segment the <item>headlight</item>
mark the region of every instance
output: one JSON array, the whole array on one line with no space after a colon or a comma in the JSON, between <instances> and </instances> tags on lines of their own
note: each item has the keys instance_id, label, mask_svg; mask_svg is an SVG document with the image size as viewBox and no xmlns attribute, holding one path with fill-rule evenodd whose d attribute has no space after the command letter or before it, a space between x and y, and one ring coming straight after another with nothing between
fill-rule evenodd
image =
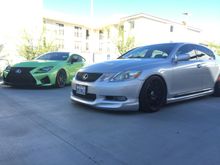
<instances>
[{"instance_id":1,"label":"headlight","mask_svg":"<svg viewBox=\"0 0 220 165\"><path fill-rule=\"evenodd\" d=\"M138 78L140 76L141 72L142 71L123 71L125 72L120 72L116 74L111 78L110 79L109 81L111 82L122 81L132 80Z\"/></svg>"},{"instance_id":2,"label":"headlight","mask_svg":"<svg viewBox=\"0 0 220 165\"><path fill-rule=\"evenodd\" d=\"M47 66L49 67L44 67L37 70L35 73L45 73L50 71L53 67L54 66Z\"/></svg>"},{"instance_id":3,"label":"headlight","mask_svg":"<svg viewBox=\"0 0 220 165\"><path fill-rule=\"evenodd\" d=\"M111 77L112 78L114 74L115 73L105 73L101 76L100 81L109 81Z\"/></svg>"},{"instance_id":4,"label":"headlight","mask_svg":"<svg viewBox=\"0 0 220 165\"><path fill-rule=\"evenodd\" d=\"M9 65L8 65L5 70L7 72L9 72L11 70L11 66Z\"/></svg>"},{"instance_id":5,"label":"headlight","mask_svg":"<svg viewBox=\"0 0 220 165\"><path fill-rule=\"evenodd\" d=\"M105 73L101 76L100 81L108 81L113 82L122 81L131 80L135 79L139 77L141 73L141 71L123 71L125 72L111 73Z\"/></svg>"}]
</instances>

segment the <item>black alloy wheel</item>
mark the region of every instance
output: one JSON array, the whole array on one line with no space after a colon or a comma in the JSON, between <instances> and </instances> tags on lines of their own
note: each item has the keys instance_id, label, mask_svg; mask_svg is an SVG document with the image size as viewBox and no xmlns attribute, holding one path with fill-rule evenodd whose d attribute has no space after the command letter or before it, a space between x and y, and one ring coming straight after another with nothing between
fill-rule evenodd
<instances>
[{"instance_id":1,"label":"black alloy wheel","mask_svg":"<svg viewBox=\"0 0 220 165\"><path fill-rule=\"evenodd\" d=\"M61 70L57 73L56 80L56 87L61 88L65 87L67 78L67 77L66 73L63 69Z\"/></svg>"},{"instance_id":2,"label":"black alloy wheel","mask_svg":"<svg viewBox=\"0 0 220 165\"><path fill-rule=\"evenodd\" d=\"M212 94L216 97L220 97L220 76L219 76L215 84L214 89L214 94Z\"/></svg>"},{"instance_id":3,"label":"black alloy wheel","mask_svg":"<svg viewBox=\"0 0 220 165\"><path fill-rule=\"evenodd\" d=\"M152 76L146 80L141 90L139 97L139 107L140 111L150 112L154 112L159 111L161 106L165 103L166 99L166 87L164 82L160 77L156 76Z\"/></svg>"}]
</instances>

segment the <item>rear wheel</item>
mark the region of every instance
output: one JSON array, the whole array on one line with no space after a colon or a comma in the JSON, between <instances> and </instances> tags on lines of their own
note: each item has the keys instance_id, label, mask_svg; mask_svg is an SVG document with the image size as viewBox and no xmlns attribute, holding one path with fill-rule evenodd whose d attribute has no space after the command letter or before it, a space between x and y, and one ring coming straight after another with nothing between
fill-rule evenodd
<instances>
[{"instance_id":1,"label":"rear wheel","mask_svg":"<svg viewBox=\"0 0 220 165\"><path fill-rule=\"evenodd\" d=\"M139 97L139 103L140 109L141 111L150 112L155 112L159 110L161 106L165 103L166 97L166 87L164 81L159 77L157 76L153 76L146 80L141 90Z\"/></svg>"},{"instance_id":2,"label":"rear wheel","mask_svg":"<svg viewBox=\"0 0 220 165\"><path fill-rule=\"evenodd\" d=\"M56 78L56 87L60 88L65 87L67 78L66 72L62 69L63 70L58 71Z\"/></svg>"}]
</instances>

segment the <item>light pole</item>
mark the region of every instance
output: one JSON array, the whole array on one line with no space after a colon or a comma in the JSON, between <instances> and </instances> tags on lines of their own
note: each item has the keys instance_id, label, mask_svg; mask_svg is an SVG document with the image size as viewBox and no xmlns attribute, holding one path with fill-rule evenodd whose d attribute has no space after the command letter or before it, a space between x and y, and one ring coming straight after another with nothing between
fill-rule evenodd
<instances>
[{"instance_id":1,"label":"light pole","mask_svg":"<svg viewBox=\"0 0 220 165\"><path fill-rule=\"evenodd\" d=\"M93 0L90 0L90 13L91 21L93 21L94 13L94 11Z\"/></svg>"},{"instance_id":2,"label":"light pole","mask_svg":"<svg viewBox=\"0 0 220 165\"><path fill-rule=\"evenodd\" d=\"M93 0L90 0L90 27L91 31L90 44L90 49L92 56L92 61L94 64L95 60L94 47L95 43L94 34L94 5Z\"/></svg>"},{"instance_id":3,"label":"light pole","mask_svg":"<svg viewBox=\"0 0 220 165\"><path fill-rule=\"evenodd\" d=\"M183 24L186 25L188 24L189 13L187 12L182 13L183 15Z\"/></svg>"}]
</instances>

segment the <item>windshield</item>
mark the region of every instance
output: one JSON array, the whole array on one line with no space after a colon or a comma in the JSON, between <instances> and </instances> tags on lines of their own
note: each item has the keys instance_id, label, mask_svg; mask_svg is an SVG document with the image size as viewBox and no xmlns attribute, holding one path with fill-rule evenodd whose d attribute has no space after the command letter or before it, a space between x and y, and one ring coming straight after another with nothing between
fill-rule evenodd
<instances>
[{"instance_id":1,"label":"windshield","mask_svg":"<svg viewBox=\"0 0 220 165\"><path fill-rule=\"evenodd\" d=\"M51 53L47 53L42 55L35 59L38 60L51 60L60 61L64 61L68 59L69 55L69 53L67 52L49 52Z\"/></svg>"},{"instance_id":2,"label":"windshield","mask_svg":"<svg viewBox=\"0 0 220 165\"><path fill-rule=\"evenodd\" d=\"M136 48L129 51L123 55L119 57L119 59L123 59L136 58L154 58L152 59L161 58L167 58L176 45L177 44L171 43L169 44L163 44L153 45L141 47Z\"/></svg>"}]
</instances>

